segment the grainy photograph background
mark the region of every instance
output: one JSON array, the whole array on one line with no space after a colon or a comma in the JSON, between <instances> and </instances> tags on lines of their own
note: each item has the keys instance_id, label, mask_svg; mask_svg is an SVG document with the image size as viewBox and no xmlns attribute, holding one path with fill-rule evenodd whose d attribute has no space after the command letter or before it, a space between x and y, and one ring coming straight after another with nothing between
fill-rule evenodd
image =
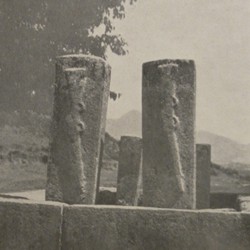
<instances>
[{"instance_id":1,"label":"grainy photograph background","mask_svg":"<svg viewBox=\"0 0 250 250\"><path fill-rule=\"evenodd\" d=\"M126 0L102 0L0 0L0 197L24 199L41 202L45 201L45 193L50 146L55 84L56 58L63 55L78 54L101 57L111 66L111 77L102 165L100 176L100 189L105 192L104 201L100 198L99 203L115 204L114 196L117 186L118 167L121 136L131 136L142 137L142 65L146 62L163 59L181 59L194 60L196 71L195 135L196 143L211 145L210 192L210 208L235 209L238 195L249 195L250 191L250 79L249 74L250 60L250 3L244 0L154 0Z\"/></svg>"}]
</instances>

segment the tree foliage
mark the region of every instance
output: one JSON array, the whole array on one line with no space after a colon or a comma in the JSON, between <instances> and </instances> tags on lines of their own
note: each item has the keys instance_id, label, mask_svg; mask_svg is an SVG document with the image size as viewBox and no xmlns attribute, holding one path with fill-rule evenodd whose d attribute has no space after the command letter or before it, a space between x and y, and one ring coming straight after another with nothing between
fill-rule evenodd
<instances>
[{"instance_id":1,"label":"tree foliage","mask_svg":"<svg viewBox=\"0 0 250 250\"><path fill-rule=\"evenodd\" d=\"M54 78L54 60L56 56L66 54L80 52L86 54L91 54L105 58L106 53L108 48L118 55L124 55L126 52L125 47L126 43L122 37L114 32L113 19L121 19L125 17L125 12L126 0L20 0L0 0L0 20L1 24L0 35L0 109L5 111L24 110L32 110L41 113L50 113L52 106L52 89ZM102 34L95 35L94 30L102 24L104 28ZM129 1L132 5L135 0Z\"/></svg>"}]
</instances>

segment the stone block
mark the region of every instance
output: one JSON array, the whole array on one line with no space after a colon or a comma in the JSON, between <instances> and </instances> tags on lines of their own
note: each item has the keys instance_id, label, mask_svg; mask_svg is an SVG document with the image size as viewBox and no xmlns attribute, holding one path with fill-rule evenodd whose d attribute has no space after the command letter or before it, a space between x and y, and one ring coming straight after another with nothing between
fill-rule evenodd
<instances>
[{"instance_id":1,"label":"stone block","mask_svg":"<svg viewBox=\"0 0 250 250\"><path fill-rule=\"evenodd\" d=\"M199 209L205 209L210 208L210 185L211 165L211 145L201 144L197 144L196 147L196 208Z\"/></svg>"},{"instance_id":2,"label":"stone block","mask_svg":"<svg viewBox=\"0 0 250 250\"><path fill-rule=\"evenodd\" d=\"M117 204L134 206L138 205L139 191L140 186L141 182L142 160L142 143L141 138L128 136L122 136L120 142L119 165L118 169L117 192Z\"/></svg>"},{"instance_id":3,"label":"stone block","mask_svg":"<svg viewBox=\"0 0 250 250\"><path fill-rule=\"evenodd\" d=\"M53 203L37 203L28 201L24 201L12 199L6 199L0 198L0 249L3 250L51 250L60 249L62 213L63 204Z\"/></svg>"},{"instance_id":4,"label":"stone block","mask_svg":"<svg viewBox=\"0 0 250 250\"><path fill-rule=\"evenodd\" d=\"M194 137L195 123L195 66L193 61L189 60L170 60L166 59L143 64L142 106L142 123L143 145L143 202L144 206L172 208L193 209L196 204L195 200L196 196L195 189L196 178L195 173L195 141Z\"/></svg>"},{"instance_id":5,"label":"stone block","mask_svg":"<svg viewBox=\"0 0 250 250\"><path fill-rule=\"evenodd\" d=\"M221 212L209 210L177 210L133 207L105 206L84 206L77 205L64 208L64 218L62 232L62 250L78 249L105 250L150 250L154 249L161 250L235 250L250 250L250 213L226 212Z\"/></svg>"},{"instance_id":6,"label":"stone block","mask_svg":"<svg viewBox=\"0 0 250 250\"><path fill-rule=\"evenodd\" d=\"M102 159L102 152L104 140L107 105L109 96L110 74L110 67L104 60L100 58L81 55L70 55L57 58L56 67L56 76L55 95L50 152L48 168L46 194L46 200L60 201L70 204L95 204L99 186L100 170Z\"/></svg>"}]
</instances>

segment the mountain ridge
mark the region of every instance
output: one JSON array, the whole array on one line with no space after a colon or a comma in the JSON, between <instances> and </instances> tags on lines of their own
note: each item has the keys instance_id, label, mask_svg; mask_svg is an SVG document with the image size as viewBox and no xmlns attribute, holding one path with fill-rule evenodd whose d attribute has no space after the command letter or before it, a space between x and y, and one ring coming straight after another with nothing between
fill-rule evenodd
<instances>
[{"instance_id":1,"label":"mountain ridge","mask_svg":"<svg viewBox=\"0 0 250 250\"><path fill-rule=\"evenodd\" d=\"M250 164L250 144L242 144L235 141L224 136L217 135L207 131L201 130L196 132L196 144L210 144L212 148L212 161L218 164L223 164L223 165L236 162L246 164ZM107 119L106 130L107 132L116 139L119 140L121 136L126 135L137 136L142 137L141 127L142 125L141 112L136 110L132 110L117 119Z\"/></svg>"}]
</instances>

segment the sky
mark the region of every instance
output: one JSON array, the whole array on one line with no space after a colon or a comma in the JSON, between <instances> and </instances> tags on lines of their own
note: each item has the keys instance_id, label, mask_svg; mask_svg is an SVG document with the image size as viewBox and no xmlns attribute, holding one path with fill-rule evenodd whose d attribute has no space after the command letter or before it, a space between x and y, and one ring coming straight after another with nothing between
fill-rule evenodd
<instances>
[{"instance_id":1,"label":"sky","mask_svg":"<svg viewBox=\"0 0 250 250\"><path fill-rule=\"evenodd\" d=\"M141 110L141 91L142 63L153 60L164 59L191 59L195 60L197 74L196 105L196 130L204 130L233 139L241 143L250 143L250 24L250 2L245 0L145 0L138 0L137 4L128 8L125 19L121 21L116 21L116 31L124 37L128 44L129 55L125 56L117 56L111 53L108 54L108 61L112 67L111 90L122 93L122 97L116 102L110 101L108 111L108 118L117 118L131 110Z\"/></svg>"}]
</instances>

